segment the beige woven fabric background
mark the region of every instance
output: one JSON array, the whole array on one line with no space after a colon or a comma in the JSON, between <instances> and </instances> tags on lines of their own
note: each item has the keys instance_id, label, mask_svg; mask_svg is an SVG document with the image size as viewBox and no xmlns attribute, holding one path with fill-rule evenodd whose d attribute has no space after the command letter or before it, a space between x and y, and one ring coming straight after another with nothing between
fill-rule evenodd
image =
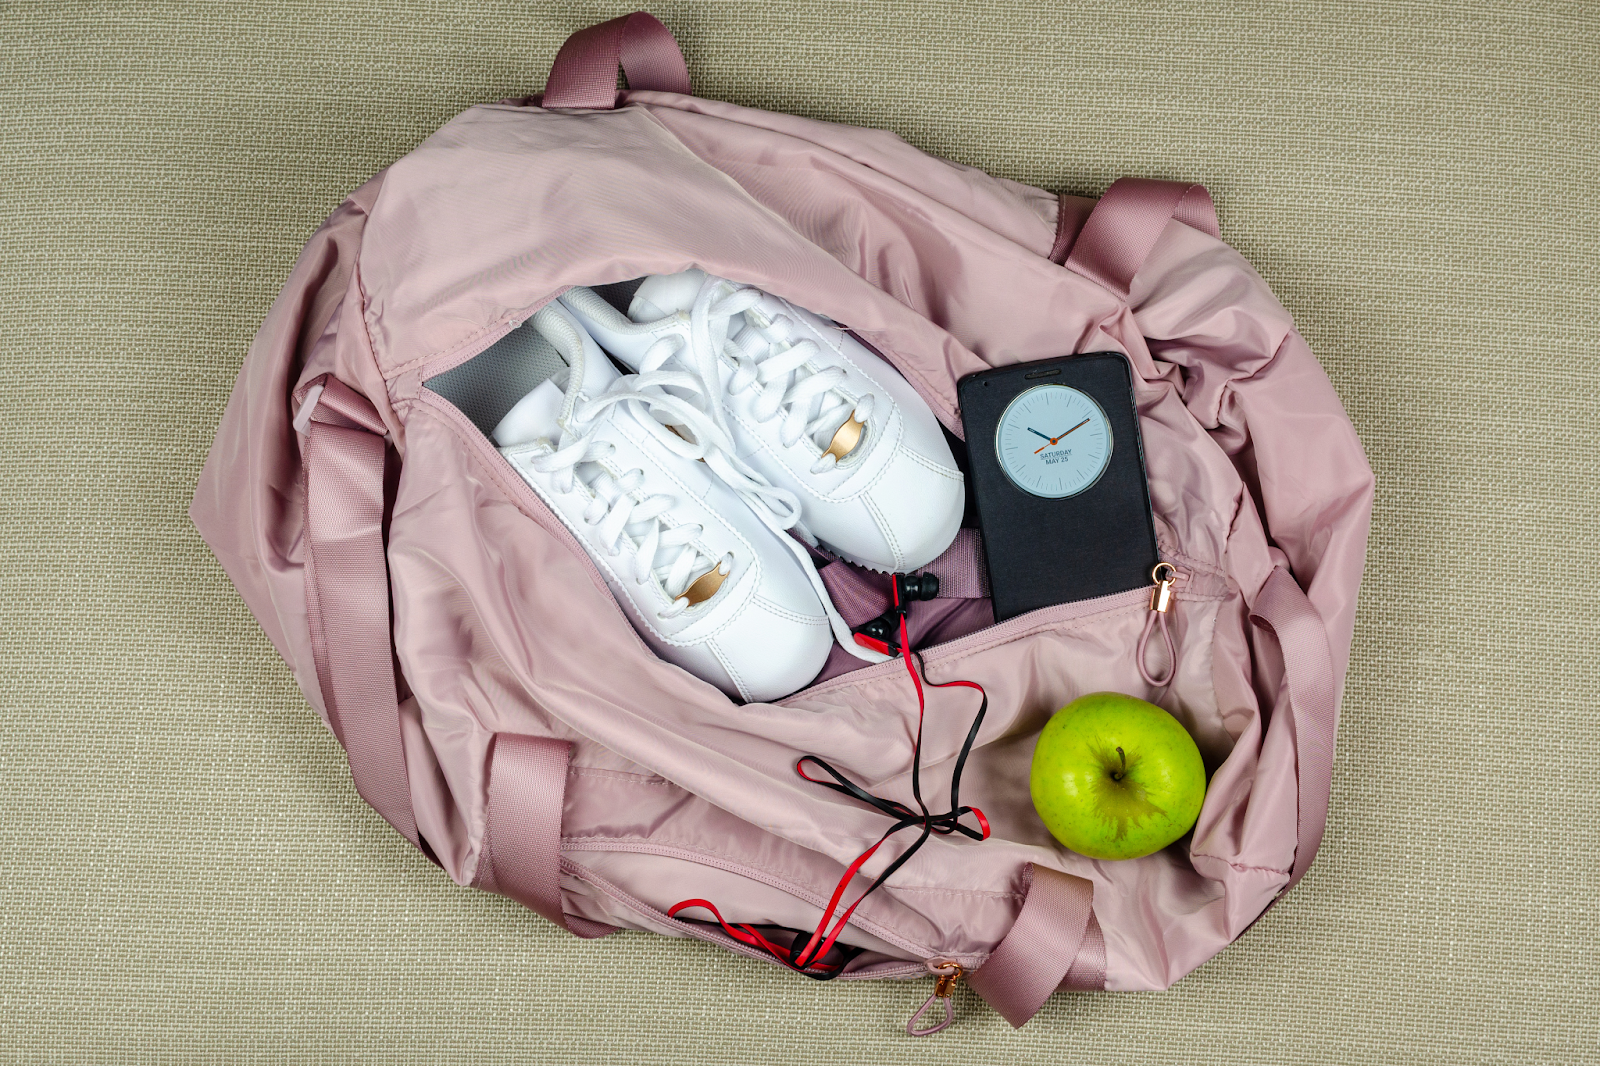
<instances>
[{"instance_id":1,"label":"beige woven fabric background","mask_svg":"<svg viewBox=\"0 0 1600 1066\"><path fill-rule=\"evenodd\" d=\"M704 946L636 934L578 943L502 899L453 887L357 800L340 756L183 513L246 346L307 235L342 196L467 104L535 90L564 35L627 7L500 0L269 0L253 3L0 3L0 1059L19 1062L726 1063L1563 1063L1600 1061L1596 864L1600 843L1596 576L1600 298L1596 286L1600 14L1587 2L1030 3L1005 1L661 3L703 95L894 130L921 148L1049 188L1095 193L1122 173L1200 180L1216 194L1224 232L1277 288L1345 399L1378 473L1378 503L1323 856L1300 888L1231 949L1165 994L1059 996L1019 1034L963 990L958 1028L924 1044L899 1034L927 984L812 984Z\"/></svg>"}]
</instances>

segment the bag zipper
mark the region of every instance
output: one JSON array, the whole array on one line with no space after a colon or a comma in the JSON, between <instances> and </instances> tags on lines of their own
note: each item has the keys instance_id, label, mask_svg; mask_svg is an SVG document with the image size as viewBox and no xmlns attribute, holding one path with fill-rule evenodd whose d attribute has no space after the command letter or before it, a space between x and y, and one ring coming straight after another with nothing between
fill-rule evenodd
<instances>
[{"instance_id":1,"label":"bag zipper","mask_svg":"<svg viewBox=\"0 0 1600 1066\"><path fill-rule=\"evenodd\" d=\"M1171 572L1166 581L1092 599L1043 608L985 628L959 638L918 650L927 664L983 649L984 645L1006 643L1026 635L1030 630L1049 628L1145 602L1154 603L1156 595L1164 593L1170 608L1173 582L1188 575L1167 563L1160 564ZM504 486L531 515L547 514L551 521L539 523L559 538L578 559L621 619L628 620L606 585L603 576L575 536L521 477L492 443L453 403L424 386L418 389L417 400L447 420L503 476ZM837 688L895 674L905 668L898 659L865 666L803 689L772 704L786 707ZM476 342L456 366L482 352L517 327L513 324ZM643 649L649 648L628 623L628 630Z\"/></svg>"},{"instance_id":2,"label":"bag zipper","mask_svg":"<svg viewBox=\"0 0 1600 1066\"><path fill-rule=\"evenodd\" d=\"M1148 585L1086 600L1043 608L976 631L965 636L917 650L926 665L982 650L985 646L1006 643L1026 635L1031 630L1052 628L1099 614L1131 607L1147 600L1152 592ZM854 670L776 701L776 705L785 706L832 690L894 674L905 670L899 659Z\"/></svg>"},{"instance_id":3,"label":"bag zipper","mask_svg":"<svg viewBox=\"0 0 1600 1066\"><path fill-rule=\"evenodd\" d=\"M563 856L561 860L561 872L574 877L656 925L678 929L689 937L717 944L737 954L778 968L781 964L766 953L750 947L707 925L670 917L578 863ZM872 973L844 973L839 975L838 980L878 980L911 978L927 973L927 964L912 962L874 964Z\"/></svg>"}]
</instances>

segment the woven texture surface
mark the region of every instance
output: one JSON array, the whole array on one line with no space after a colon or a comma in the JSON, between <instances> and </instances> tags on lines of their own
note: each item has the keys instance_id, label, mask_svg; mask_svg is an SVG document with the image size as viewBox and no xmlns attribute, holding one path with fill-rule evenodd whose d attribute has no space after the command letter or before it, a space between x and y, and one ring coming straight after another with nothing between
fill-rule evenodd
<instances>
[{"instance_id":1,"label":"woven texture surface","mask_svg":"<svg viewBox=\"0 0 1600 1066\"><path fill-rule=\"evenodd\" d=\"M1378 473L1378 502L1323 855L1298 890L1224 954L1165 994L1057 997L1019 1034L962 990L957 1027L924 1045L899 1033L928 983L812 984L698 944L634 934L581 943L503 899L455 888L359 802L339 754L183 513L249 339L312 228L353 188L467 104L535 90L564 35L628 7L493 0L61 4L0 1L0 856L0 1060L21 1062L804 1063L1574 1063L1600 1060L1596 853L1600 850L1600 731L1596 727L1600 299L1596 287L1600 14L1585 2L1336 3L670 2L653 8L679 35L702 95L897 131L920 148L1048 188L1095 193L1123 173L1200 180L1216 195L1224 231L1281 294L1345 399Z\"/></svg>"}]
</instances>

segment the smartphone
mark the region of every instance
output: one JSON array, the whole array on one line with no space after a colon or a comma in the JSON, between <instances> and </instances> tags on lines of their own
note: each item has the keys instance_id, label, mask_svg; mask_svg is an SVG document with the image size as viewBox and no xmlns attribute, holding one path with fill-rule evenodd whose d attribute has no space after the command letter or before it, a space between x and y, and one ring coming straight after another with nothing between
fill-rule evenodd
<instances>
[{"instance_id":1,"label":"smartphone","mask_svg":"<svg viewBox=\"0 0 1600 1066\"><path fill-rule=\"evenodd\" d=\"M968 483L984 545L996 622L1045 607L1112 594L1151 584L1151 571L1159 560L1130 365L1121 352L1097 352L1004 367L967 376L957 384L968 453Z\"/></svg>"}]
</instances>

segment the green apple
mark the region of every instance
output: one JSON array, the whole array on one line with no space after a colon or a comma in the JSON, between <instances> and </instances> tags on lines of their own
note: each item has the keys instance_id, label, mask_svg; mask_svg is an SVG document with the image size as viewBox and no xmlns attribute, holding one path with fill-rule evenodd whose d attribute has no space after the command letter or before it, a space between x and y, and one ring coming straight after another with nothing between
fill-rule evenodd
<instances>
[{"instance_id":1,"label":"green apple","mask_svg":"<svg viewBox=\"0 0 1600 1066\"><path fill-rule=\"evenodd\" d=\"M1097 859L1131 859L1152 853L1176 841L1197 822L1206 790L1206 771L1195 741L1173 716L1154 704L1125 694L1102 692L1081 697L1059 711L1044 728L1035 747L1030 776L1031 799L1047 828L1062 844L1076 852Z\"/></svg>"}]
</instances>

